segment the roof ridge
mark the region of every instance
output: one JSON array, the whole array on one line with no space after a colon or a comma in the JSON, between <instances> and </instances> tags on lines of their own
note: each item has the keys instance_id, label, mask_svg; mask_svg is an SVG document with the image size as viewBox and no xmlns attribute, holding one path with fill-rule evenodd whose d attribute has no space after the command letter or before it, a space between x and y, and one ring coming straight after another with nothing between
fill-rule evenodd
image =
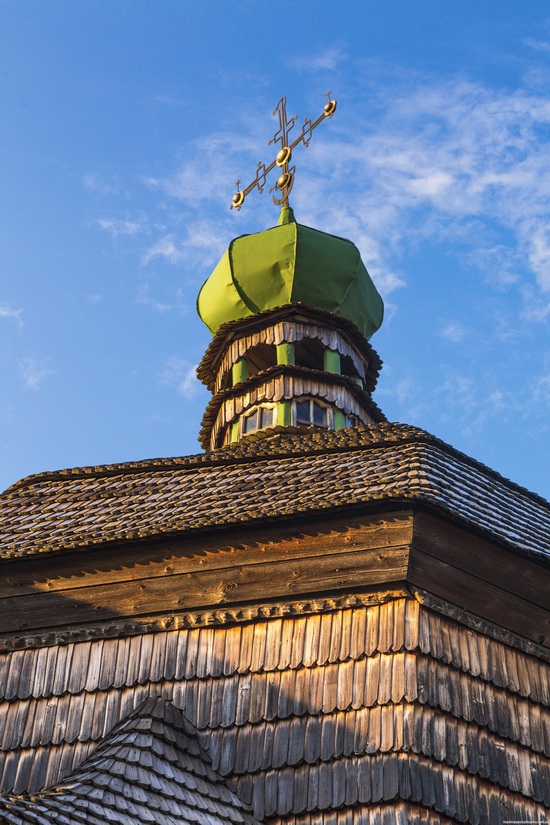
<instances>
[{"instance_id":1,"label":"roof ridge","mask_svg":"<svg viewBox=\"0 0 550 825\"><path fill-rule=\"evenodd\" d=\"M148 459L102 465L92 465L44 472L28 476L16 482L0 495L0 500L12 498L19 493L43 482L65 481L69 479L110 477L168 470L182 471L252 463L319 454L354 452L397 444L426 443L437 447L471 467L482 471L508 488L523 495L547 508L550 504L544 497L513 481L478 460L471 457L439 438L420 428L397 422L381 422L335 431L313 430L309 433L300 432L296 433L276 432L269 437L258 439L245 439L236 444L227 446L208 452L179 457Z\"/></svg>"},{"instance_id":2,"label":"roof ridge","mask_svg":"<svg viewBox=\"0 0 550 825\"><path fill-rule=\"evenodd\" d=\"M138 473L146 470L167 469L247 463L262 458L276 458L339 450L344 446L357 449L388 443L383 433L379 439L357 441L357 434L366 435L374 434L378 430L403 430L415 437L420 436L454 449L444 442L420 428L405 424L384 421L374 424L365 424L336 431L288 432L279 432L269 439L245 440L210 451L195 453L185 456L162 457L98 465L86 465L56 470L44 471L26 476L9 486L0 496L5 497L20 489L40 480L53 480L72 477L107 476L125 473ZM290 443L298 440L303 447L291 451L282 448ZM261 448L281 443L281 451L268 451ZM349 439L350 445L323 443L336 440ZM411 440L406 435L402 441ZM395 443L395 438L389 443Z\"/></svg>"}]
</instances>

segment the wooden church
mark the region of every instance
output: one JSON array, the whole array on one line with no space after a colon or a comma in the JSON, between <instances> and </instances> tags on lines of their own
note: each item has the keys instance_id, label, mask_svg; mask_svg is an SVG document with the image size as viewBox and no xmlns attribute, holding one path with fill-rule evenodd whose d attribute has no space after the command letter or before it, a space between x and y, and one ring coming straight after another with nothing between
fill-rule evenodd
<instances>
[{"instance_id":1,"label":"wooden church","mask_svg":"<svg viewBox=\"0 0 550 825\"><path fill-rule=\"evenodd\" d=\"M550 504L421 430L388 422L372 398L381 362L367 340L382 322L382 302L353 243L298 224L287 202L294 172L288 165L293 147L282 119L279 184L283 209L276 227L234 240L199 294L198 311L214 335L198 371L213 395L203 418L198 455L42 473L15 483L0 498L0 823L162 825L420 825L544 823L550 812ZM305 143L316 120L299 137ZM234 196L237 208L249 191Z\"/></svg>"}]
</instances>

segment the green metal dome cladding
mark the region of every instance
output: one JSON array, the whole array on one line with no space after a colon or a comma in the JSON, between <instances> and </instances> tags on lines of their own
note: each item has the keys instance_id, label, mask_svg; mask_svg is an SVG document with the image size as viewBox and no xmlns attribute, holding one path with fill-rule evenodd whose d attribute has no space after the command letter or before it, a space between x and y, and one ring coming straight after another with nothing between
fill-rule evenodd
<instances>
[{"instance_id":1,"label":"green metal dome cladding","mask_svg":"<svg viewBox=\"0 0 550 825\"><path fill-rule=\"evenodd\" d=\"M362 261L357 247L351 242L296 223L292 209L283 206L278 225L260 233L238 237L231 244L200 291L197 302L198 313L213 334L224 323L253 315L259 312L287 304L297 302L338 314L354 322L368 339L380 327L383 317L383 302Z\"/></svg>"}]
</instances>

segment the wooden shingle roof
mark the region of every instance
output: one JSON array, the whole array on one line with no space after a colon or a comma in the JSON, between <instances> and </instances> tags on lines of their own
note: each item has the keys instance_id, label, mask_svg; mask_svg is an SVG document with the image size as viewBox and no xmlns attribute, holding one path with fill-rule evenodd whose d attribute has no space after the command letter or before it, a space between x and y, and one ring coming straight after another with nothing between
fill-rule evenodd
<instances>
[{"instance_id":1,"label":"wooden shingle roof","mask_svg":"<svg viewBox=\"0 0 550 825\"><path fill-rule=\"evenodd\" d=\"M29 823L72 825L79 823L102 825L110 821L125 825L136 825L161 822L165 825L179 825L183 822L195 825L255 825L254 818L220 775L213 770L208 755L197 739L196 730L172 704L160 698L150 698L113 729L87 760L57 786L38 794L23 794L0 797L0 821L14 824Z\"/></svg>"},{"instance_id":2,"label":"wooden shingle roof","mask_svg":"<svg viewBox=\"0 0 550 825\"><path fill-rule=\"evenodd\" d=\"M249 441L196 456L71 469L31 476L10 487L0 498L0 559L13 559L39 554L145 539L166 538L194 532L260 524L375 507L413 503L445 514L526 555L550 558L550 504L421 430L405 425L385 423L335 432L313 431L309 434L277 435L263 440Z\"/></svg>"}]
</instances>

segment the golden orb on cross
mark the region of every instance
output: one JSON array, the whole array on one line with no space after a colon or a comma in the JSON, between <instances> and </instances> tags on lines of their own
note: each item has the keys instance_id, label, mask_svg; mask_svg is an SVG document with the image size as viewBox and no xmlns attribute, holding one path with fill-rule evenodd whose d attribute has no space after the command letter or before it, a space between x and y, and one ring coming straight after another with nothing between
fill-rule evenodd
<instances>
[{"instance_id":1,"label":"golden orb on cross","mask_svg":"<svg viewBox=\"0 0 550 825\"><path fill-rule=\"evenodd\" d=\"M276 165L281 167L291 159L292 154L290 148L286 146L279 151L276 157Z\"/></svg>"}]
</instances>

